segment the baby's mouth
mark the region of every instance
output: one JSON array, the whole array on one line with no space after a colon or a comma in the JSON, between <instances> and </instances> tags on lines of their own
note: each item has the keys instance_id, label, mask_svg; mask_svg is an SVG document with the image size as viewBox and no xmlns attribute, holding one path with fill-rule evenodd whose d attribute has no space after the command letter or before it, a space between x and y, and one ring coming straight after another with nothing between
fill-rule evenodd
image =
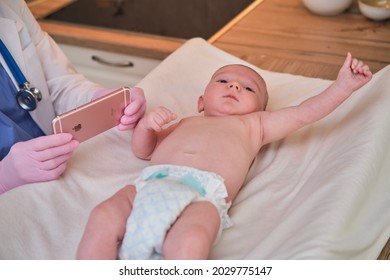
<instances>
[{"instance_id":1,"label":"baby's mouth","mask_svg":"<svg viewBox=\"0 0 390 280\"><path fill-rule=\"evenodd\" d=\"M233 99L233 100L238 102L239 101L237 97L233 95L229 95L231 94L223 96L225 98Z\"/></svg>"}]
</instances>

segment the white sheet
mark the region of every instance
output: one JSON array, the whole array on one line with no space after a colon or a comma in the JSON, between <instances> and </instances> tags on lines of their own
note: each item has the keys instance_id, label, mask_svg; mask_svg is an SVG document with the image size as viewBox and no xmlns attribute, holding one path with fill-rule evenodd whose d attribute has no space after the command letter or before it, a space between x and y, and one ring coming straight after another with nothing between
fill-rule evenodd
<instances>
[{"instance_id":1,"label":"white sheet","mask_svg":"<svg viewBox=\"0 0 390 280\"><path fill-rule=\"evenodd\" d=\"M244 187L234 203L230 212L234 226L224 232L221 240L213 249L211 258L216 259L376 259L390 235L390 189L389 185L390 155L389 151L390 129L390 78L390 65L376 74L371 82L354 95L331 115L315 124L300 130L281 141L268 145L261 150L249 174ZM80 145L63 177L56 181L23 186L0 196L0 259L73 259L90 210L98 203L132 181L147 163L134 157L130 148L131 132L120 132L115 128ZM166 105L182 117L196 113L196 100L203 90L210 76L219 66L231 63L247 63L213 47L201 39L192 39L164 61L138 85L144 88L149 106ZM267 81L270 96L269 109L295 104L325 88L331 81L264 71L255 67Z\"/></svg>"}]
</instances>

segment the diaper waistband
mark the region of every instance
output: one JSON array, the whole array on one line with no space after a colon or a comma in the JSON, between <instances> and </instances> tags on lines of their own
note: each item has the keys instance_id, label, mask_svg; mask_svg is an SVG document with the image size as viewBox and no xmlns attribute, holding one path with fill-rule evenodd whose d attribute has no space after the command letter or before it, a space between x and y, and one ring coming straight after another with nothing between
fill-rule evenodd
<instances>
[{"instance_id":1,"label":"diaper waistband","mask_svg":"<svg viewBox=\"0 0 390 280\"><path fill-rule=\"evenodd\" d=\"M205 195L205 189L204 183L208 181L208 184L219 184L225 180L222 177L215 173L207 171L199 170L199 169L187 166L173 165L153 165L145 168L142 172L139 179L146 181L150 181L156 179L168 178L167 177L176 179L185 184L189 186L200 193L201 195Z\"/></svg>"}]
</instances>

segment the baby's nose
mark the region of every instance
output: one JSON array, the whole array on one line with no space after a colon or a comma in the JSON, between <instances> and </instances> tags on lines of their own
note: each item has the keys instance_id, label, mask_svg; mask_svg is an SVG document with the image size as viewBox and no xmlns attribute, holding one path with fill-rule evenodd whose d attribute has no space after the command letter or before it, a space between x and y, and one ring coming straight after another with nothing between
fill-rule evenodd
<instances>
[{"instance_id":1,"label":"baby's nose","mask_svg":"<svg viewBox=\"0 0 390 280\"><path fill-rule=\"evenodd\" d=\"M232 89L233 88L237 90L240 90L240 85L236 82L232 82L231 84L230 82L229 88Z\"/></svg>"}]
</instances>

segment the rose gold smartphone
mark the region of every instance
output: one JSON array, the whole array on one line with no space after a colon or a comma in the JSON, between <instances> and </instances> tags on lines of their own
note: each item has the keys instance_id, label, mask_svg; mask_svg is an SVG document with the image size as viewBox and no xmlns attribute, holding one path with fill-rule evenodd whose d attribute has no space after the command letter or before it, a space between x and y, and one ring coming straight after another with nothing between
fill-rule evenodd
<instances>
[{"instance_id":1,"label":"rose gold smartphone","mask_svg":"<svg viewBox=\"0 0 390 280\"><path fill-rule=\"evenodd\" d=\"M121 116L123 115L124 108L131 102L130 88L124 87L83 105L56 117L52 122L53 132L54 134L66 132L72 134L74 139L82 142L107 130L119 124Z\"/></svg>"}]
</instances>

